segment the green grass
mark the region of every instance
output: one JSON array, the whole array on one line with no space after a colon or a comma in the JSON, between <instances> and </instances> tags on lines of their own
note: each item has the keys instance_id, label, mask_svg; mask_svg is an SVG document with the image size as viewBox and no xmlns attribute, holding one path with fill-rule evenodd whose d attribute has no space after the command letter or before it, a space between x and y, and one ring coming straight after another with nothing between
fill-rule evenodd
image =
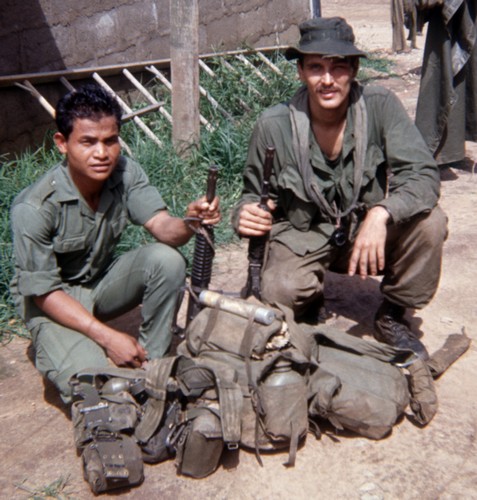
<instances>
[{"instance_id":1,"label":"green grass","mask_svg":"<svg viewBox=\"0 0 477 500\"><path fill-rule=\"evenodd\" d=\"M47 485L39 487L31 486L27 485L26 482L16 485L18 489L25 491L28 495L28 500L45 500L49 499L62 500L74 500L75 497L72 491L69 491L69 477L60 476L58 479Z\"/></svg>"},{"instance_id":2,"label":"green grass","mask_svg":"<svg viewBox=\"0 0 477 500\"><path fill-rule=\"evenodd\" d=\"M217 191L221 199L223 222L215 229L216 245L223 245L233 240L234 236L230 224L229 212L240 196L242 185L241 175L245 162L251 130L259 114L267 107L290 98L299 85L296 75L295 64L286 61L280 53L268 55L283 74L278 74L255 56L248 57L266 78L266 82L235 58L215 58L206 62L215 73L214 78L201 71L201 83L227 112L228 117L201 96L200 111L214 126L214 130L209 132L202 126L200 143L187 160L177 156L172 145L170 123L159 113L150 113L142 118L165 144L161 149L150 140L132 123L125 124L121 135L132 151L133 156L144 168L153 184L157 186L173 215L183 217L187 203L205 194L207 173L210 165L218 165L220 169ZM0 332L0 342L5 342L15 334L25 334L22 323L16 319L9 291L9 283L13 273L12 246L9 222L9 209L14 196L22 189L33 182L52 165L60 159L58 152L51 146L51 131L45 138L44 145L35 151L27 152L14 159L0 158ZM130 226L124 234L118 247L118 252L124 252L150 240L148 234L141 228ZM391 68L389 60L372 58L363 61L360 76L366 78L366 67L382 72L389 72ZM157 99L165 102L166 109L170 110L170 95L161 84L151 81L147 86ZM182 250L188 259L192 259L193 239ZM136 97L132 96L129 103L134 107L139 107Z\"/></svg>"}]
</instances>

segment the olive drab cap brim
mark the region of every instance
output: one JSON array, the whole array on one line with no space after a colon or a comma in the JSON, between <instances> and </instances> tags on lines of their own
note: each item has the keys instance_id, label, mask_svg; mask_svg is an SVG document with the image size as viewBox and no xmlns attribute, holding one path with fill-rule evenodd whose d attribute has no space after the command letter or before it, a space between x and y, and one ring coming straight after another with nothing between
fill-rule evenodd
<instances>
[{"instance_id":1,"label":"olive drab cap brim","mask_svg":"<svg viewBox=\"0 0 477 500\"><path fill-rule=\"evenodd\" d=\"M358 49L354 44L355 40L354 34L351 27L343 18L337 17L330 18L315 18L302 23L299 26L301 36L298 46L294 47L289 47L285 52L285 57L289 60L298 58L302 55L313 54L329 57L346 57L350 56L367 57L366 53Z\"/></svg>"}]
</instances>

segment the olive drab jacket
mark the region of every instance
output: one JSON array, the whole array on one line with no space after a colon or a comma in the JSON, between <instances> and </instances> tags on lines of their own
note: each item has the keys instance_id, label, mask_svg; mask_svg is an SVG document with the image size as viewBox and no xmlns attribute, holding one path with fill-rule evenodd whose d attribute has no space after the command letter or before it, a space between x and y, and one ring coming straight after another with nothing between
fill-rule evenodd
<instances>
[{"instance_id":1,"label":"olive drab jacket","mask_svg":"<svg viewBox=\"0 0 477 500\"><path fill-rule=\"evenodd\" d=\"M416 0L417 5L428 17L428 24L419 95L416 112L416 124L439 164L449 163L463 160L465 156L465 140L476 141L477 137L477 18L475 0Z\"/></svg>"},{"instance_id":2,"label":"olive drab jacket","mask_svg":"<svg viewBox=\"0 0 477 500\"><path fill-rule=\"evenodd\" d=\"M232 215L232 222L237 231L240 207L246 203L258 202L261 189L265 151L267 146L275 146L274 166L270 182L270 198L277 204L271 238L284 244L299 256L318 250L328 243L336 223L308 197L299 167L299 160L294 145L291 121L291 108L296 109L304 124L298 133L309 136L309 162L323 194L330 204L338 199L341 208L346 208L353 202L355 175L355 150L361 131L355 127L356 115L355 105L351 104L348 110L342 153L336 165L329 165L325 159L309 125L307 89L302 86L288 104L279 104L265 111L257 121L251 138L244 175L244 186L242 196ZM355 83L355 87L364 99L366 115L366 135L362 177L357 204L364 209L377 205L385 206L395 223L406 221L416 214L431 211L437 204L440 192L440 184L438 168L423 140L398 98L390 91L382 87L374 86L362 87ZM392 174L388 180L388 167Z\"/></svg>"}]
</instances>

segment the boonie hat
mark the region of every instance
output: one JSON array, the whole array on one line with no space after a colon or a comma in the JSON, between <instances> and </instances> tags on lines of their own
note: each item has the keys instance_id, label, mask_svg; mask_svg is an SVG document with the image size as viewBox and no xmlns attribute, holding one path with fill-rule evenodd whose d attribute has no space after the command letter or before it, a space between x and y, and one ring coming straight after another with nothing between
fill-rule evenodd
<instances>
[{"instance_id":1,"label":"boonie hat","mask_svg":"<svg viewBox=\"0 0 477 500\"><path fill-rule=\"evenodd\" d=\"M315 18L304 22L299 25L301 38L297 47L289 47L285 52L286 59L290 60L298 58L302 55L313 54L329 57L343 57L350 56L367 57L365 53L357 48L354 44L355 40L354 34L350 25L342 17L334 17L330 18Z\"/></svg>"}]
</instances>

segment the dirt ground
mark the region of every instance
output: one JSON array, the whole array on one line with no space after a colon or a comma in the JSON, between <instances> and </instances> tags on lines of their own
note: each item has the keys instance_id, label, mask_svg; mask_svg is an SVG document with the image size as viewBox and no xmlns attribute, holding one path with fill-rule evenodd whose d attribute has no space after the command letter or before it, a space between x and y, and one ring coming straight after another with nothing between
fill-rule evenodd
<instances>
[{"instance_id":1,"label":"dirt ground","mask_svg":"<svg viewBox=\"0 0 477 500\"><path fill-rule=\"evenodd\" d=\"M423 340L431 352L439 348L449 334L465 330L474 341L467 353L436 382L440 406L437 415L426 428L418 428L405 417L385 440L376 441L345 435L333 439L325 435L319 441L308 435L305 447L299 451L295 468L285 468L286 454L279 453L263 456L264 468L258 465L253 454L242 451L237 455L229 454L215 474L203 480L193 480L176 476L174 461L145 467L146 481L138 488L103 495L128 499L161 497L165 499L303 499L307 498L376 500L385 499L436 499L477 498L477 398L476 296L477 261L475 246L477 242L477 220L472 214L477 204L477 182L472 165L477 159L477 144L468 143L468 169L452 172L454 179L443 182L441 204L449 218L449 237L446 243L440 288L433 302L423 310L408 315L414 328L423 333ZM0 498L11 499L28 498L63 479L67 484L59 489L64 498L88 499L94 497L81 477L81 462L74 450L73 435L68 413L51 386L44 383L32 365L28 341L17 338L0 348L0 453L3 458L0 473ZM333 315L329 322L352 333L364 335L371 333L373 316L379 301L379 281L373 278L365 281L329 274L326 284L326 305ZM370 51L388 53L391 46L391 34L389 1L369 0L321 0L323 16L342 15L353 25L360 46ZM419 48L408 53L391 56L396 62L396 77L382 79L381 84L396 90L412 117L416 102L424 37L418 37ZM237 292L243 284L246 262L245 247L233 245L219 251L214 263L213 288Z\"/></svg>"}]
</instances>

